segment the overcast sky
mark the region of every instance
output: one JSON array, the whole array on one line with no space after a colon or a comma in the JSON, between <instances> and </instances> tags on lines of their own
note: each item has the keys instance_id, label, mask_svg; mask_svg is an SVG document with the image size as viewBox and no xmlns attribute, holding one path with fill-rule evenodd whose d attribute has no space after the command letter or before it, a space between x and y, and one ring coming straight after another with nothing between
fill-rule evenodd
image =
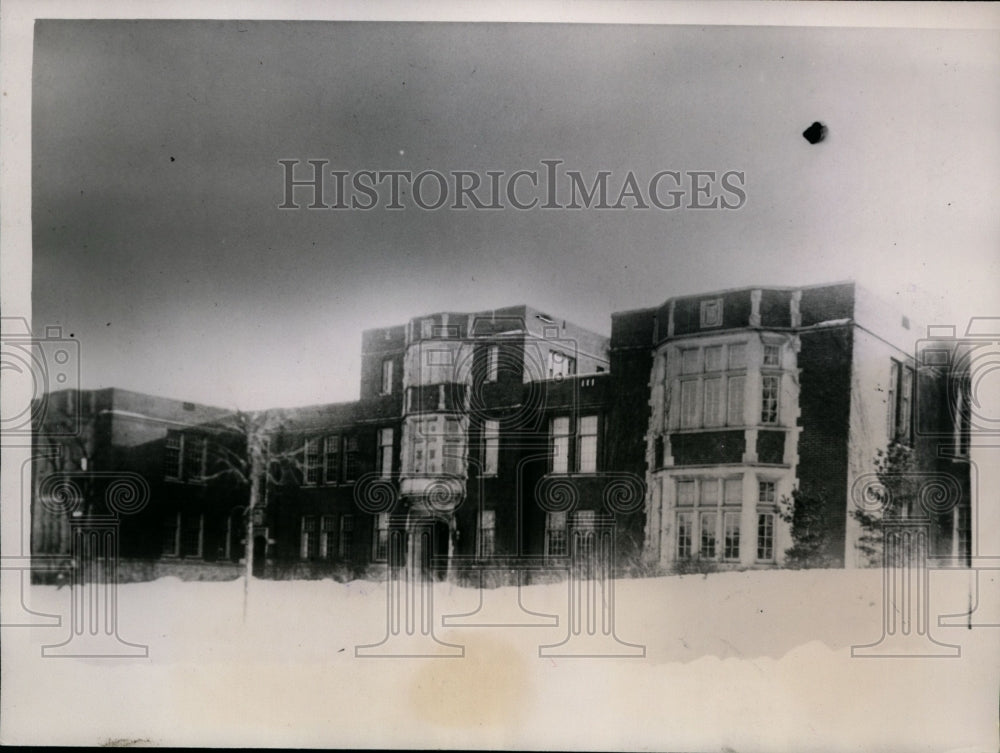
<instances>
[{"instance_id":1,"label":"overcast sky","mask_svg":"<svg viewBox=\"0 0 1000 753\"><path fill-rule=\"evenodd\" d=\"M287 406L357 398L361 330L438 310L476 310L525 302L607 334L612 311L655 305L669 296L749 284L803 284L854 278L923 322L950 323L1000 311L1000 86L1000 40L996 32L704 27L232 22L39 21L36 25L33 96L33 325L60 324L81 343L84 387L116 386L230 407ZM743 171L747 201L739 211L539 211L283 211L283 159L319 159L340 170L536 170L543 159L557 159L588 177L609 169L616 187L630 170L647 178L660 170ZM811 146L800 134L815 119L828 125L827 140Z\"/></svg>"}]
</instances>

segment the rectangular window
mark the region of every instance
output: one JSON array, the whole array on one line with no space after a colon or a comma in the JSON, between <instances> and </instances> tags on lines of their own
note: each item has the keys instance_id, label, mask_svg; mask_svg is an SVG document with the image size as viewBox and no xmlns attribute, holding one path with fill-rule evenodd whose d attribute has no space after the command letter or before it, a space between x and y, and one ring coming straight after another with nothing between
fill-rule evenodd
<instances>
[{"instance_id":1,"label":"rectangular window","mask_svg":"<svg viewBox=\"0 0 1000 753\"><path fill-rule=\"evenodd\" d=\"M681 392L681 428L693 428L697 427L697 392L698 382L695 380L688 380L680 382Z\"/></svg>"},{"instance_id":2,"label":"rectangular window","mask_svg":"<svg viewBox=\"0 0 1000 753\"><path fill-rule=\"evenodd\" d=\"M739 560L740 556L740 512L728 511L724 513L724 544L723 557L727 560Z\"/></svg>"},{"instance_id":3,"label":"rectangular window","mask_svg":"<svg viewBox=\"0 0 1000 753\"><path fill-rule=\"evenodd\" d=\"M700 505L703 507L717 507L719 500L719 480L715 479L707 479L701 481L701 494Z\"/></svg>"},{"instance_id":4,"label":"rectangular window","mask_svg":"<svg viewBox=\"0 0 1000 753\"><path fill-rule=\"evenodd\" d=\"M383 359L381 366L381 394L387 395L392 393L393 379L393 359Z\"/></svg>"},{"instance_id":5,"label":"rectangular window","mask_svg":"<svg viewBox=\"0 0 1000 753\"><path fill-rule=\"evenodd\" d=\"M317 528L317 520L316 516L302 516L301 523L300 555L301 559L314 559L318 556L319 548L319 538Z\"/></svg>"},{"instance_id":6,"label":"rectangular window","mask_svg":"<svg viewBox=\"0 0 1000 753\"><path fill-rule=\"evenodd\" d=\"M322 515L320 522L320 557L326 559L333 559L336 553L335 526L335 518L331 515Z\"/></svg>"},{"instance_id":7,"label":"rectangular window","mask_svg":"<svg viewBox=\"0 0 1000 753\"><path fill-rule=\"evenodd\" d=\"M763 366L768 367L780 367L780 345L765 344L763 352Z\"/></svg>"},{"instance_id":8,"label":"rectangular window","mask_svg":"<svg viewBox=\"0 0 1000 753\"><path fill-rule=\"evenodd\" d=\"M690 558L692 554L692 512L677 513L677 558Z\"/></svg>"},{"instance_id":9,"label":"rectangular window","mask_svg":"<svg viewBox=\"0 0 1000 753\"><path fill-rule=\"evenodd\" d=\"M704 354L705 362L705 372L721 371L723 360L723 350L722 346L711 346L705 348Z\"/></svg>"},{"instance_id":10,"label":"rectangular window","mask_svg":"<svg viewBox=\"0 0 1000 753\"><path fill-rule=\"evenodd\" d=\"M569 463L570 431L569 417L552 418L550 423L551 453L552 457L551 464L552 473L568 473L570 467Z\"/></svg>"},{"instance_id":11,"label":"rectangular window","mask_svg":"<svg viewBox=\"0 0 1000 753\"><path fill-rule=\"evenodd\" d=\"M324 482L328 484L339 482L340 466L340 452L341 448L339 435L328 435L324 441Z\"/></svg>"},{"instance_id":12,"label":"rectangular window","mask_svg":"<svg viewBox=\"0 0 1000 753\"><path fill-rule=\"evenodd\" d=\"M546 517L545 550L547 556L558 557L566 556L568 551L567 545L566 512L549 512Z\"/></svg>"},{"instance_id":13,"label":"rectangular window","mask_svg":"<svg viewBox=\"0 0 1000 753\"><path fill-rule=\"evenodd\" d=\"M774 504L775 500L775 490L776 484L772 481L761 481L759 484L759 489L758 502L764 504Z\"/></svg>"},{"instance_id":14,"label":"rectangular window","mask_svg":"<svg viewBox=\"0 0 1000 753\"><path fill-rule=\"evenodd\" d=\"M597 469L598 416L584 416L579 419L577 462L578 471L582 473L595 473Z\"/></svg>"},{"instance_id":15,"label":"rectangular window","mask_svg":"<svg viewBox=\"0 0 1000 753\"><path fill-rule=\"evenodd\" d=\"M386 513L380 513L376 517L374 533L373 552L373 559L376 561L384 561L388 558L389 535L389 515Z\"/></svg>"},{"instance_id":16,"label":"rectangular window","mask_svg":"<svg viewBox=\"0 0 1000 753\"><path fill-rule=\"evenodd\" d=\"M778 421L778 406L780 386L780 377L773 375L763 375L762 380L761 419L761 424L776 424Z\"/></svg>"},{"instance_id":17,"label":"rectangular window","mask_svg":"<svg viewBox=\"0 0 1000 753\"><path fill-rule=\"evenodd\" d=\"M338 547L339 555L341 559L348 560L352 558L353 514L341 514Z\"/></svg>"},{"instance_id":18,"label":"rectangular window","mask_svg":"<svg viewBox=\"0 0 1000 753\"><path fill-rule=\"evenodd\" d=\"M742 504L742 480L739 478L731 478L724 481L724 503L728 505L738 505Z\"/></svg>"},{"instance_id":19,"label":"rectangular window","mask_svg":"<svg viewBox=\"0 0 1000 753\"><path fill-rule=\"evenodd\" d=\"M730 426L741 426L745 424L744 415L744 401L745 379L743 376L735 377L730 376L728 380L728 386L727 424Z\"/></svg>"},{"instance_id":20,"label":"rectangular window","mask_svg":"<svg viewBox=\"0 0 1000 753\"><path fill-rule=\"evenodd\" d=\"M483 431L483 476L496 476L498 471L499 451L499 420L488 420L484 422Z\"/></svg>"},{"instance_id":21,"label":"rectangular window","mask_svg":"<svg viewBox=\"0 0 1000 753\"><path fill-rule=\"evenodd\" d=\"M485 382L494 382L498 380L499 366L499 346L495 345L491 345L487 349Z\"/></svg>"},{"instance_id":22,"label":"rectangular window","mask_svg":"<svg viewBox=\"0 0 1000 753\"><path fill-rule=\"evenodd\" d=\"M305 440L304 455L304 479L306 484L318 484L320 477L320 472L321 468L320 461L320 450L318 437Z\"/></svg>"},{"instance_id":23,"label":"rectangular window","mask_svg":"<svg viewBox=\"0 0 1000 753\"><path fill-rule=\"evenodd\" d=\"M681 350L681 374L688 375L699 373L700 369L699 349L695 348Z\"/></svg>"},{"instance_id":24,"label":"rectangular window","mask_svg":"<svg viewBox=\"0 0 1000 753\"><path fill-rule=\"evenodd\" d=\"M728 368L731 370L746 369L746 347L744 343L735 343L728 346Z\"/></svg>"},{"instance_id":25,"label":"rectangular window","mask_svg":"<svg viewBox=\"0 0 1000 753\"><path fill-rule=\"evenodd\" d=\"M480 522L478 534L479 550L479 556L485 558L494 556L495 550L495 511L489 510L482 510L480 518Z\"/></svg>"},{"instance_id":26,"label":"rectangular window","mask_svg":"<svg viewBox=\"0 0 1000 753\"><path fill-rule=\"evenodd\" d=\"M180 529L180 512L165 515L162 533L162 554L168 556L178 556L179 552L179 542L178 537Z\"/></svg>"},{"instance_id":27,"label":"rectangular window","mask_svg":"<svg viewBox=\"0 0 1000 753\"><path fill-rule=\"evenodd\" d=\"M704 512L700 515L701 528L700 539L700 553L703 558L716 558L716 529L718 516L716 511Z\"/></svg>"},{"instance_id":28,"label":"rectangular window","mask_svg":"<svg viewBox=\"0 0 1000 753\"><path fill-rule=\"evenodd\" d=\"M774 529L774 513L759 513L758 518L757 549L757 559L763 561L771 561L774 557L773 545Z\"/></svg>"},{"instance_id":29,"label":"rectangular window","mask_svg":"<svg viewBox=\"0 0 1000 753\"><path fill-rule=\"evenodd\" d=\"M723 422L722 383L722 378L704 379L703 385L704 393L703 422L705 426L710 427L722 426Z\"/></svg>"},{"instance_id":30,"label":"rectangular window","mask_svg":"<svg viewBox=\"0 0 1000 753\"><path fill-rule=\"evenodd\" d=\"M677 483L677 506L693 506L695 502L695 482L692 480L679 480Z\"/></svg>"},{"instance_id":31,"label":"rectangular window","mask_svg":"<svg viewBox=\"0 0 1000 753\"><path fill-rule=\"evenodd\" d=\"M443 453L443 469L446 474L453 474L457 475L463 473L463 444L460 438L447 437L444 442Z\"/></svg>"},{"instance_id":32,"label":"rectangular window","mask_svg":"<svg viewBox=\"0 0 1000 753\"><path fill-rule=\"evenodd\" d=\"M165 441L164 464L164 474L166 478L173 479L180 479L182 476L182 450L183 440L182 435L176 432L169 432Z\"/></svg>"},{"instance_id":33,"label":"rectangular window","mask_svg":"<svg viewBox=\"0 0 1000 753\"><path fill-rule=\"evenodd\" d=\"M378 430L378 454L377 458L378 466L378 472L381 477L387 478L392 476L393 466L392 458L393 456L393 428L383 428Z\"/></svg>"},{"instance_id":34,"label":"rectangular window","mask_svg":"<svg viewBox=\"0 0 1000 753\"><path fill-rule=\"evenodd\" d=\"M914 383L914 370L908 366L902 368L902 379L899 390L899 401L897 439L901 442L908 445L912 444L912 406Z\"/></svg>"},{"instance_id":35,"label":"rectangular window","mask_svg":"<svg viewBox=\"0 0 1000 753\"><path fill-rule=\"evenodd\" d=\"M345 470L345 481L355 481L360 471L360 463L358 439L356 436L351 436L344 439L345 456L344 460Z\"/></svg>"},{"instance_id":36,"label":"rectangular window","mask_svg":"<svg viewBox=\"0 0 1000 753\"><path fill-rule=\"evenodd\" d=\"M901 364L897 361L891 358L890 363L890 371L888 395L888 412L887 431L889 440L896 440L897 432L897 411L898 387L901 376Z\"/></svg>"},{"instance_id":37,"label":"rectangular window","mask_svg":"<svg viewBox=\"0 0 1000 753\"><path fill-rule=\"evenodd\" d=\"M185 557L201 557L203 550L204 515L200 513L186 513L182 515L181 546L180 556Z\"/></svg>"},{"instance_id":38,"label":"rectangular window","mask_svg":"<svg viewBox=\"0 0 1000 753\"><path fill-rule=\"evenodd\" d=\"M193 481L198 481L204 478L207 452L207 445L205 437L186 435L183 438L183 448L184 454L183 469L187 479Z\"/></svg>"}]
</instances>

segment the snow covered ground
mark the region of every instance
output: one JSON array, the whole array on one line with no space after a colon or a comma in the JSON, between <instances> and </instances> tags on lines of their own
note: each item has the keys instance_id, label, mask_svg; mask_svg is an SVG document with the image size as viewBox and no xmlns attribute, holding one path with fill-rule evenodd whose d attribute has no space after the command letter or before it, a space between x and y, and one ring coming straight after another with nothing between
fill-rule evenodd
<instances>
[{"instance_id":1,"label":"snow covered ground","mask_svg":"<svg viewBox=\"0 0 1000 753\"><path fill-rule=\"evenodd\" d=\"M386 633L386 586L376 582L254 581L244 623L242 582L202 583L171 579L119 586L119 636L149 646L149 658L41 658L41 646L63 642L68 635L69 588L32 587L26 598L34 610L64 615L62 627L3 629L3 693L0 728L3 743L203 745L232 745L654 749L659 750L996 751L1000 628L937 627L936 615L968 609L970 574L938 571L931 577L931 633L938 642L958 645L961 655L953 658L851 658L851 645L877 642L882 634L882 571L760 571L616 581L616 633L622 641L646 646L644 658L539 658L539 646L559 643L568 635L566 582L522 588L521 603L527 611L557 614L559 625L524 627L441 627L441 616L475 611L480 592L439 582L434 589L435 634L441 642L465 646L462 658L371 658L354 656L356 645L380 643ZM537 619L516 607L517 588L483 591L486 602L515 622ZM996 572L982 575L984 588L997 589Z\"/></svg>"}]
</instances>

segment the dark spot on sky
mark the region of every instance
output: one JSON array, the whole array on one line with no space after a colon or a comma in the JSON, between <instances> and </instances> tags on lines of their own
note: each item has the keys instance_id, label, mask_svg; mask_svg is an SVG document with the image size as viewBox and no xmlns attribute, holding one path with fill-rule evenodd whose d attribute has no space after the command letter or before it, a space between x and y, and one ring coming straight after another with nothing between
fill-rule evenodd
<instances>
[{"instance_id":1,"label":"dark spot on sky","mask_svg":"<svg viewBox=\"0 0 1000 753\"><path fill-rule=\"evenodd\" d=\"M175 161L175 157L171 156L169 157L170 161L173 162Z\"/></svg>"},{"instance_id":2,"label":"dark spot on sky","mask_svg":"<svg viewBox=\"0 0 1000 753\"><path fill-rule=\"evenodd\" d=\"M827 127L818 121L813 123L802 133L803 137L811 144L819 143L825 139L827 132Z\"/></svg>"}]
</instances>

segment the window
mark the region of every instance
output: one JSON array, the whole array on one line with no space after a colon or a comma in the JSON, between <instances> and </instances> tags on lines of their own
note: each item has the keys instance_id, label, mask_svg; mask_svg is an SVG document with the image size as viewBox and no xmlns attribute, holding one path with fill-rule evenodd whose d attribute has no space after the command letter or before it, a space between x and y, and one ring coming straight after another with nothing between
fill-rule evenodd
<instances>
[{"instance_id":1,"label":"window","mask_svg":"<svg viewBox=\"0 0 1000 753\"><path fill-rule=\"evenodd\" d=\"M769 504L773 505L775 501L775 482L771 481L761 481L759 484L758 502L762 504Z\"/></svg>"},{"instance_id":2,"label":"window","mask_svg":"<svg viewBox=\"0 0 1000 753\"><path fill-rule=\"evenodd\" d=\"M162 553L167 556L178 556L179 552L179 543L178 536L180 529L180 512L176 512L165 517L162 532Z\"/></svg>"},{"instance_id":3,"label":"window","mask_svg":"<svg viewBox=\"0 0 1000 753\"><path fill-rule=\"evenodd\" d=\"M571 376L576 373L576 359L558 351L553 350L549 352L549 373L548 375L550 379L558 379Z\"/></svg>"},{"instance_id":4,"label":"window","mask_svg":"<svg viewBox=\"0 0 1000 753\"><path fill-rule=\"evenodd\" d=\"M774 554L773 548L774 528L774 513L758 513L758 520L757 547L757 559L763 561L768 561L773 560Z\"/></svg>"},{"instance_id":5,"label":"window","mask_svg":"<svg viewBox=\"0 0 1000 753\"><path fill-rule=\"evenodd\" d=\"M480 517L478 536L479 548L479 556L485 558L492 557L495 552L495 511L489 510L482 510Z\"/></svg>"},{"instance_id":6,"label":"window","mask_svg":"<svg viewBox=\"0 0 1000 753\"><path fill-rule=\"evenodd\" d=\"M499 448L499 421L495 420L488 420L484 422L483 431L483 476L495 476L498 472Z\"/></svg>"},{"instance_id":7,"label":"window","mask_svg":"<svg viewBox=\"0 0 1000 753\"><path fill-rule=\"evenodd\" d=\"M722 371L722 362L723 346L711 346L705 348L704 352L705 360L705 372Z\"/></svg>"},{"instance_id":8,"label":"window","mask_svg":"<svg viewBox=\"0 0 1000 753\"><path fill-rule=\"evenodd\" d=\"M319 538L317 528L317 518L313 515L302 516L301 521L300 554L300 559L314 559L318 556L319 546Z\"/></svg>"},{"instance_id":9,"label":"window","mask_svg":"<svg viewBox=\"0 0 1000 753\"><path fill-rule=\"evenodd\" d=\"M726 345L715 345L702 348L685 348L680 351L679 407L673 420L682 429L711 428L725 426L741 426L745 424L743 413L743 396L745 385L745 345L740 342Z\"/></svg>"},{"instance_id":10,"label":"window","mask_svg":"<svg viewBox=\"0 0 1000 753\"><path fill-rule=\"evenodd\" d=\"M727 560L738 560L740 556L740 512L728 511L724 513L724 543L723 558Z\"/></svg>"},{"instance_id":11,"label":"window","mask_svg":"<svg viewBox=\"0 0 1000 753\"><path fill-rule=\"evenodd\" d=\"M550 449L552 457L551 466L551 473L593 473L597 471L598 445L598 417L594 415L578 417L575 432L568 417L557 417L550 420ZM571 459L571 447L576 447Z\"/></svg>"},{"instance_id":12,"label":"window","mask_svg":"<svg viewBox=\"0 0 1000 753\"><path fill-rule=\"evenodd\" d=\"M499 346L492 345L487 348L485 381L489 382L493 382L497 381L499 369Z\"/></svg>"},{"instance_id":13,"label":"window","mask_svg":"<svg viewBox=\"0 0 1000 753\"><path fill-rule=\"evenodd\" d=\"M182 436L184 458L183 469L187 479L193 481L201 481L205 475L205 467L207 455L207 443L204 437L190 435Z\"/></svg>"},{"instance_id":14,"label":"window","mask_svg":"<svg viewBox=\"0 0 1000 753\"><path fill-rule=\"evenodd\" d=\"M692 555L692 513L686 512L679 512L677 515L677 558L690 558Z\"/></svg>"},{"instance_id":15,"label":"window","mask_svg":"<svg viewBox=\"0 0 1000 753\"><path fill-rule=\"evenodd\" d=\"M695 348L681 350L681 373L685 375L695 374L701 372L699 355L701 351Z\"/></svg>"},{"instance_id":16,"label":"window","mask_svg":"<svg viewBox=\"0 0 1000 753\"><path fill-rule=\"evenodd\" d=\"M545 543L545 552L547 556L554 557L559 557L566 556L568 552L566 522L567 518L565 512L549 512L546 518Z\"/></svg>"},{"instance_id":17,"label":"window","mask_svg":"<svg viewBox=\"0 0 1000 753\"><path fill-rule=\"evenodd\" d=\"M344 451L345 481L355 481L358 475L360 462L358 440L357 436L352 436L344 438Z\"/></svg>"},{"instance_id":18,"label":"window","mask_svg":"<svg viewBox=\"0 0 1000 753\"><path fill-rule=\"evenodd\" d=\"M724 486L724 502L727 506L733 504L738 505L742 505L742 480L738 478L725 479Z\"/></svg>"},{"instance_id":19,"label":"window","mask_svg":"<svg viewBox=\"0 0 1000 753\"><path fill-rule=\"evenodd\" d=\"M678 506L694 506L695 502L695 482L690 480L677 481L677 502Z\"/></svg>"},{"instance_id":20,"label":"window","mask_svg":"<svg viewBox=\"0 0 1000 753\"><path fill-rule=\"evenodd\" d=\"M351 513L341 514L338 547L338 552L341 559L350 559L352 555L353 517Z\"/></svg>"},{"instance_id":21,"label":"window","mask_svg":"<svg viewBox=\"0 0 1000 753\"><path fill-rule=\"evenodd\" d=\"M182 476L182 435L175 432L170 432L166 438L164 459L165 477L172 479L180 479Z\"/></svg>"},{"instance_id":22,"label":"window","mask_svg":"<svg viewBox=\"0 0 1000 753\"><path fill-rule=\"evenodd\" d=\"M780 377L775 375L763 375L762 381L761 416L760 420L762 424L776 424L778 421L778 408L780 385Z\"/></svg>"},{"instance_id":23,"label":"window","mask_svg":"<svg viewBox=\"0 0 1000 753\"><path fill-rule=\"evenodd\" d=\"M698 382L694 380L681 381L681 428L694 428L698 426L697 415L697 390Z\"/></svg>"},{"instance_id":24,"label":"window","mask_svg":"<svg viewBox=\"0 0 1000 753\"><path fill-rule=\"evenodd\" d=\"M897 431L897 439L907 445L912 444L912 407L914 376L914 370L908 366L902 368L902 379L899 391L899 407Z\"/></svg>"},{"instance_id":25,"label":"window","mask_svg":"<svg viewBox=\"0 0 1000 753\"><path fill-rule=\"evenodd\" d=\"M742 343L735 343L728 346L728 368L731 370L746 369L746 346Z\"/></svg>"},{"instance_id":26,"label":"window","mask_svg":"<svg viewBox=\"0 0 1000 753\"><path fill-rule=\"evenodd\" d=\"M552 418L550 423L551 451L551 469L553 473L569 473L570 421L569 417Z\"/></svg>"},{"instance_id":27,"label":"window","mask_svg":"<svg viewBox=\"0 0 1000 753\"><path fill-rule=\"evenodd\" d=\"M715 558L716 554L716 530L718 515L714 510L710 512L702 512L700 516L701 528L700 555L705 558Z\"/></svg>"},{"instance_id":28,"label":"window","mask_svg":"<svg viewBox=\"0 0 1000 753\"><path fill-rule=\"evenodd\" d=\"M892 359L891 364L890 379L888 395L888 435L890 439L908 445L912 443L913 432L912 425L912 407L915 372L912 368Z\"/></svg>"},{"instance_id":29,"label":"window","mask_svg":"<svg viewBox=\"0 0 1000 753\"><path fill-rule=\"evenodd\" d=\"M700 306L700 325L702 328L717 327L722 325L722 298L701 301Z\"/></svg>"},{"instance_id":30,"label":"window","mask_svg":"<svg viewBox=\"0 0 1000 753\"><path fill-rule=\"evenodd\" d=\"M765 344L763 352L763 366L768 367L780 367L780 346L772 344Z\"/></svg>"},{"instance_id":31,"label":"window","mask_svg":"<svg viewBox=\"0 0 1000 753\"><path fill-rule=\"evenodd\" d=\"M387 395L392 393L393 379L393 359L383 359L381 366L381 393Z\"/></svg>"},{"instance_id":32,"label":"window","mask_svg":"<svg viewBox=\"0 0 1000 753\"><path fill-rule=\"evenodd\" d=\"M729 377L728 385L727 425L732 426L740 426L744 424L744 402L745 376Z\"/></svg>"},{"instance_id":33,"label":"window","mask_svg":"<svg viewBox=\"0 0 1000 753\"><path fill-rule=\"evenodd\" d=\"M597 471L598 416L585 416L580 418L578 436L578 452L577 459L578 471L582 473L593 473Z\"/></svg>"},{"instance_id":34,"label":"window","mask_svg":"<svg viewBox=\"0 0 1000 753\"><path fill-rule=\"evenodd\" d=\"M320 454L320 446L318 437L305 440L304 455L304 479L306 484L315 484L319 483L321 470L320 463L321 459Z\"/></svg>"},{"instance_id":35,"label":"window","mask_svg":"<svg viewBox=\"0 0 1000 753\"><path fill-rule=\"evenodd\" d=\"M379 475L384 478L391 477L393 469L392 457L393 455L393 428L383 428L378 430L378 454L377 458Z\"/></svg>"},{"instance_id":36,"label":"window","mask_svg":"<svg viewBox=\"0 0 1000 753\"><path fill-rule=\"evenodd\" d=\"M742 497L742 478L703 478L699 479L676 479L677 533L677 558L697 556L709 559L739 559L739 526Z\"/></svg>"},{"instance_id":37,"label":"window","mask_svg":"<svg viewBox=\"0 0 1000 753\"><path fill-rule=\"evenodd\" d=\"M961 457L968 457L971 438L971 422L970 385L968 379L962 379L956 392L953 416L955 427L955 442L956 454Z\"/></svg>"},{"instance_id":38,"label":"window","mask_svg":"<svg viewBox=\"0 0 1000 753\"><path fill-rule=\"evenodd\" d=\"M204 515L200 513L186 513L181 516L180 557L201 557L203 550Z\"/></svg>"},{"instance_id":39,"label":"window","mask_svg":"<svg viewBox=\"0 0 1000 753\"><path fill-rule=\"evenodd\" d=\"M328 435L324 441L324 482L328 484L339 482L340 466L340 456L341 444L339 435Z\"/></svg>"},{"instance_id":40,"label":"window","mask_svg":"<svg viewBox=\"0 0 1000 753\"><path fill-rule=\"evenodd\" d=\"M335 526L335 518L331 515L322 515L320 522L320 557L326 559L333 559L336 553Z\"/></svg>"},{"instance_id":41,"label":"window","mask_svg":"<svg viewBox=\"0 0 1000 753\"><path fill-rule=\"evenodd\" d=\"M373 559L376 561L384 561L388 558L389 536L389 515L386 513L380 513L376 517L374 533L373 552Z\"/></svg>"},{"instance_id":42,"label":"window","mask_svg":"<svg viewBox=\"0 0 1000 753\"><path fill-rule=\"evenodd\" d=\"M887 434L889 439L893 441L896 437L897 427L897 407L898 385L900 380L901 364L897 361L891 358L890 363L890 374L888 392L888 411Z\"/></svg>"},{"instance_id":43,"label":"window","mask_svg":"<svg viewBox=\"0 0 1000 753\"><path fill-rule=\"evenodd\" d=\"M722 379L720 378L704 379L704 405L703 422L705 426L710 427L722 426L723 422Z\"/></svg>"}]
</instances>

